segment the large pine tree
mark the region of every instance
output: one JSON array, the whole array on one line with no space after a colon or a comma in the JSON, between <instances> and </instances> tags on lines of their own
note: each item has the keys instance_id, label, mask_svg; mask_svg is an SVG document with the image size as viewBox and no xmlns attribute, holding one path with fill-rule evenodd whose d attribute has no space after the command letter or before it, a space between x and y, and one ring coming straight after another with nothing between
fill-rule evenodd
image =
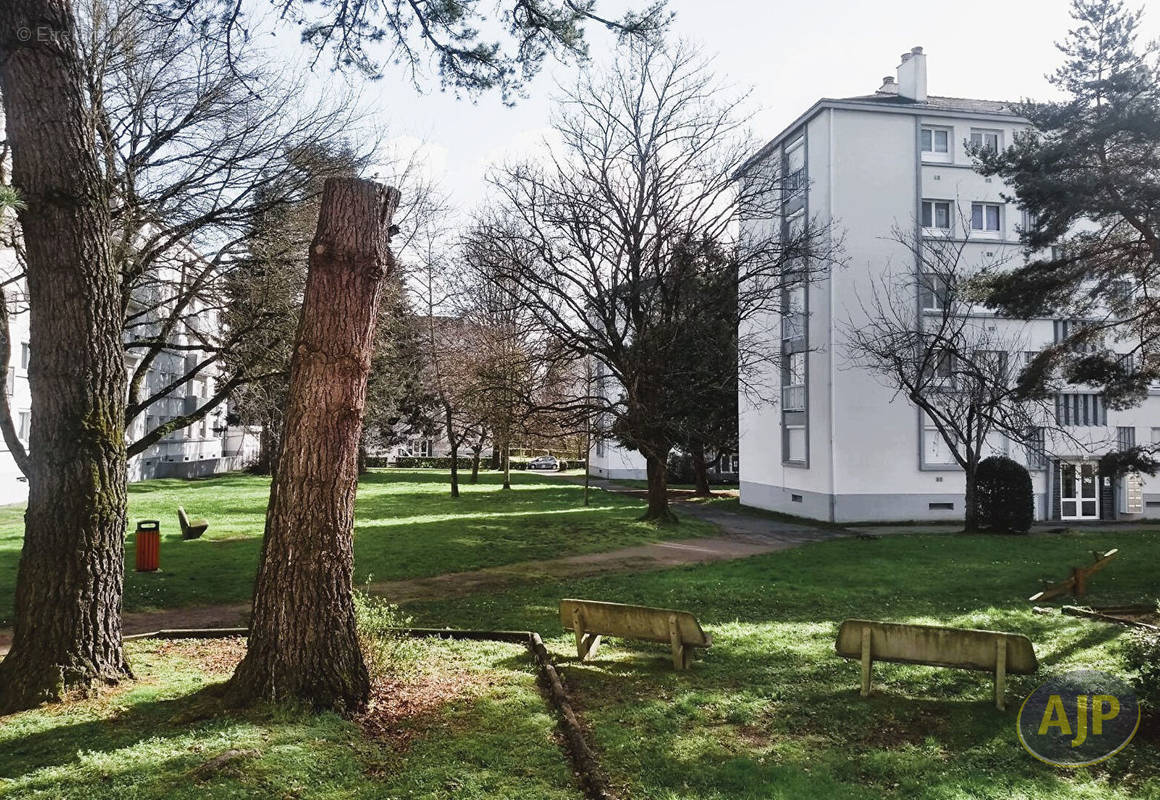
<instances>
[{"instance_id":1,"label":"large pine tree","mask_svg":"<svg viewBox=\"0 0 1160 800\"><path fill-rule=\"evenodd\" d=\"M1065 59L1049 80L1065 94L1059 102L1024 103L1019 111L1035 125L1001 152L974 151L984 174L1001 176L1014 190L1014 200L1027 214L1023 238L1030 254L1025 266L990 277L985 286L989 304L1020 318L1043 317L1072 320L1062 341L1042 352L1021 378L1025 392L1045 394L1057 378L1103 387L1110 407L1126 407L1142 401L1151 382L1160 378L1160 106L1160 62L1155 44L1140 46L1137 41L1141 12L1128 11L1121 0L1072 0L1073 29L1059 47Z\"/></svg>"}]
</instances>

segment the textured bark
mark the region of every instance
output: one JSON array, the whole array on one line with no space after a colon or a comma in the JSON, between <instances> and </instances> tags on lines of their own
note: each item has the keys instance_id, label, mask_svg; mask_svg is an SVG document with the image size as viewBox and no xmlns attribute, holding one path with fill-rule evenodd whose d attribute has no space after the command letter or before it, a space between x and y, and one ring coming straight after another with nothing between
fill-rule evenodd
<instances>
[{"instance_id":1,"label":"textured bark","mask_svg":"<svg viewBox=\"0 0 1160 800\"><path fill-rule=\"evenodd\" d=\"M965 488L964 531L969 532L977 532L979 528L977 504L977 457L972 461L968 463L968 468L965 472Z\"/></svg>"},{"instance_id":2,"label":"textured bark","mask_svg":"<svg viewBox=\"0 0 1160 800\"><path fill-rule=\"evenodd\" d=\"M481 458L482 441L472 448L472 466L470 480L471 484L477 484Z\"/></svg>"},{"instance_id":3,"label":"textured bark","mask_svg":"<svg viewBox=\"0 0 1160 800\"><path fill-rule=\"evenodd\" d=\"M704 455L704 447L698 444L692 448L691 457L694 475L694 496L708 497L712 496L711 490L708 479L708 470Z\"/></svg>"},{"instance_id":4,"label":"textured bark","mask_svg":"<svg viewBox=\"0 0 1160 800\"><path fill-rule=\"evenodd\" d=\"M329 178L325 183L316 235L311 247L303 308L292 359L290 388L281 451L271 491L262 556L257 579L248 649L227 688L227 697L233 704L299 698L316 706L351 711L366 705L370 682L359 645L352 594L354 504L358 473L357 460L381 284L392 262L388 247L388 232L399 198L398 192L366 180Z\"/></svg>"},{"instance_id":5,"label":"textured bark","mask_svg":"<svg viewBox=\"0 0 1160 800\"><path fill-rule=\"evenodd\" d=\"M647 493L647 509L642 520L666 523L672 523L678 520L669 508L667 492L667 467L664 458L646 453Z\"/></svg>"},{"instance_id":6,"label":"textured bark","mask_svg":"<svg viewBox=\"0 0 1160 800\"><path fill-rule=\"evenodd\" d=\"M65 690L117 680L128 673L122 647L121 612L126 519L124 419L126 377L121 336L120 278L111 257L109 207L97 164L93 131L82 99L84 78L79 61L74 17L68 0L6 0L0 4L0 81L13 164L12 179L27 206L18 213L26 246L31 355L29 374L32 395L28 469L29 495L16 592L15 625L11 651L0 666L0 712L12 711L60 697Z\"/></svg>"}]
</instances>

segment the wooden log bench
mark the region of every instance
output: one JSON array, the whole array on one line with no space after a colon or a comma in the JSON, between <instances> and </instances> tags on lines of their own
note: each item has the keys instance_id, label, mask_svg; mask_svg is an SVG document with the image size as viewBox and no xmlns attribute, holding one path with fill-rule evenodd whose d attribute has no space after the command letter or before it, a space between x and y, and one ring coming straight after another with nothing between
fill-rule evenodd
<instances>
[{"instance_id":1,"label":"wooden log bench","mask_svg":"<svg viewBox=\"0 0 1160 800\"><path fill-rule=\"evenodd\" d=\"M1038 664L1031 641L1024 635L992 631L853 619L848 619L841 624L836 641L836 651L841 657L861 660L862 683L861 694L867 697L870 692L872 663L878 661L936 666L992 672L994 676L994 692L996 707L1002 711L1005 707L1006 674L1033 674L1038 670Z\"/></svg>"},{"instance_id":2,"label":"wooden log bench","mask_svg":"<svg viewBox=\"0 0 1160 800\"><path fill-rule=\"evenodd\" d=\"M191 520L187 515L185 509L179 505L177 511L183 539L188 540L197 539L208 529L209 525L208 521L204 519L195 519Z\"/></svg>"},{"instance_id":3,"label":"wooden log bench","mask_svg":"<svg viewBox=\"0 0 1160 800\"><path fill-rule=\"evenodd\" d=\"M671 646L674 667L679 670L688 669L694 648L706 648L711 646L711 637L703 631L695 616L689 612L667 609L574 599L563 599L560 604L560 618L562 626L573 631L576 637L577 655L583 661L593 657L603 636L667 643Z\"/></svg>"}]
</instances>

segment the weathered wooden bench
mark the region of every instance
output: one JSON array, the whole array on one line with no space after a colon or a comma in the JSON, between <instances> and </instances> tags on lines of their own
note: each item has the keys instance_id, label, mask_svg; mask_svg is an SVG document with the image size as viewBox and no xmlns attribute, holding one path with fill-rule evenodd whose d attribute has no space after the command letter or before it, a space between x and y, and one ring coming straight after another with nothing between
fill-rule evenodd
<instances>
[{"instance_id":1,"label":"weathered wooden bench","mask_svg":"<svg viewBox=\"0 0 1160 800\"><path fill-rule=\"evenodd\" d=\"M607 636L667 643L671 644L674 667L679 670L687 669L694 648L711 646L711 637L703 631L694 615L684 611L575 599L563 599L560 604L560 617L563 628L575 631L578 658L585 661L595 654L602 636Z\"/></svg>"},{"instance_id":2,"label":"weathered wooden bench","mask_svg":"<svg viewBox=\"0 0 1160 800\"><path fill-rule=\"evenodd\" d=\"M208 521L204 519L195 519L191 520L187 515L185 509L180 505L177 511L183 539L188 540L197 539L208 529L209 525Z\"/></svg>"},{"instance_id":3,"label":"weathered wooden bench","mask_svg":"<svg viewBox=\"0 0 1160 800\"><path fill-rule=\"evenodd\" d=\"M866 697L870 692L872 662L879 661L936 666L993 672L995 701L998 709L1003 710L1007 673L1032 674L1038 670L1038 664L1031 641L1024 635L992 631L925 625L892 623L849 618L841 624L836 642L836 652L844 658L861 660L862 680L861 694Z\"/></svg>"}]
</instances>

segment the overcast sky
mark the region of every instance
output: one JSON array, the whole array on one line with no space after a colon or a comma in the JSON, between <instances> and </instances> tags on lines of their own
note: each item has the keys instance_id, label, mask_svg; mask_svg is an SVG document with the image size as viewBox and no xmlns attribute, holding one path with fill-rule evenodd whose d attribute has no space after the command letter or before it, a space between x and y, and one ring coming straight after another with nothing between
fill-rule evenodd
<instances>
[{"instance_id":1,"label":"overcast sky","mask_svg":"<svg viewBox=\"0 0 1160 800\"><path fill-rule=\"evenodd\" d=\"M901 53L920 44L928 55L928 87L930 94L991 99L1044 98L1051 90L1043 76L1061 60L1052 42L1063 38L1069 26L1066 0L971 0L962 4L925 0L796 0L670 0L676 35L692 40L714 57L717 74L741 89L753 89L754 133L768 140L821 96L836 97L874 92L884 75L893 75ZM487 193L484 177L489 164L533 147L548 124L552 96L557 81L568 82L576 67L550 64L529 88L529 97L510 109L494 94L473 101L457 100L428 80L426 94L417 94L402 75L387 69L384 78L364 86L364 96L397 144L406 149L421 145L427 169L442 180L458 206L466 210L481 202ZM614 43L605 33L590 31L593 60L605 61ZM1153 37L1160 33L1159 8L1144 20L1145 33ZM597 2L601 14L624 9L628 3ZM324 84L338 79L321 69L317 79Z\"/></svg>"}]
</instances>

